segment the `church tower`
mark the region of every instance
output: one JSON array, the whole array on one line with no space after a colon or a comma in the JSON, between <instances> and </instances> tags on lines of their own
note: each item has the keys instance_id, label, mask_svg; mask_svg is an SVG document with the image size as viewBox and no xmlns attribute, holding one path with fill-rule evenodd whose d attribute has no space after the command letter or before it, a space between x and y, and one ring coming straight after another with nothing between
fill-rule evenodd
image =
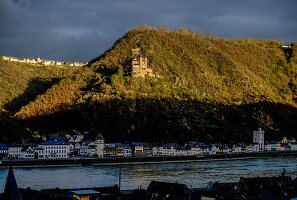
<instances>
[{"instance_id":1,"label":"church tower","mask_svg":"<svg viewBox=\"0 0 297 200\"><path fill-rule=\"evenodd\" d=\"M104 152L104 140L103 136L99 133L96 138L95 142L96 148L96 152L99 158L103 158Z\"/></svg>"},{"instance_id":2,"label":"church tower","mask_svg":"<svg viewBox=\"0 0 297 200\"><path fill-rule=\"evenodd\" d=\"M264 132L260 127L257 131L253 131L253 143L255 143L259 144L259 148L261 152L262 151L264 150Z\"/></svg>"}]
</instances>

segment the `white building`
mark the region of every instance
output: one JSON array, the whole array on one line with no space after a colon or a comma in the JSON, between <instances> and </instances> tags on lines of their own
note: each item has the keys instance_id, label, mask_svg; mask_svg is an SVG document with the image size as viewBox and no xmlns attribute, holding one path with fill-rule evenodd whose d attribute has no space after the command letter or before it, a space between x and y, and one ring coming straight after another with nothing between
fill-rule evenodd
<instances>
[{"instance_id":1,"label":"white building","mask_svg":"<svg viewBox=\"0 0 297 200\"><path fill-rule=\"evenodd\" d=\"M52 61L48 60L46 60L42 63L47 66L49 65L52 65Z\"/></svg>"},{"instance_id":2,"label":"white building","mask_svg":"<svg viewBox=\"0 0 297 200\"><path fill-rule=\"evenodd\" d=\"M64 141L58 140L51 140L42 143L38 145L38 147L44 150L44 158L69 158L69 152L70 154L69 147L69 143Z\"/></svg>"},{"instance_id":3,"label":"white building","mask_svg":"<svg viewBox=\"0 0 297 200\"><path fill-rule=\"evenodd\" d=\"M96 154L97 156L96 151L96 144L93 142L92 142L88 144L87 147L87 155L90 157L94 157Z\"/></svg>"},{"instance_id":4,"label":"white building","mask_svg":"<svg viewBox=\"0 0 297 200\"><path fill-rule=\"evenodd\" d=\"M166 150L163 149L166 149L165 145L163 146L155 146L152 148L153 156L165 156L166 152ZM168 148L167 150L168 153Z\"/></svg>"},{"instance_id":5,"label":"white building","mask_svg":"<svg viewBox=\"0 0 297 200\"><path fill-rule=\"evenodd\" d=\"M168 156L176 156L176 150L175 145L170 145L169 143L168 148Z\"/></svg>"},{"instance_id":6,"label":"white building","mask_svg":"<svg viewBox=\"0 0 297 200\"><path fill-rule=\"evenodd\" d=\"M8 157L11 158L16 158L14 159L18 158L18 156L23 147L24 146L18 145L11 145L13 146L9 146L8 149Z\"/></svg>"},{"instance_id":7,"label":"white building","mask_svg":"<svg viewBox=\"0 0 297 200\"><path fill-rule=\"evenodd\" d=\"M216 154L218 150L217 145L215 144L211 144L211 148L209 148L209 152L207 153L214 155L212 154Z\"/></svg>"},{"instance_id":8,"label":"white building","mask_svg":"<svg viewBox=\"0 0 297 200\"><path fill-rule=\"evenodd\" d=\"M281 144L288 144L289 142L289 140L285 137L281 140Z\"/></svg>"},{"instance_id":9,"label":"white building","mask_svg":"<svg viewBox=\"0 0 297 200\"><path fill-rule=\"evenodd\" d=\"M123 155L125 157L132 157L132 149L130 145L128 144L124 144L123 147L124 148Z\"/></svg>"},{"instance_id":10,"label":"white building","mask_svg":"<svg viewBox=\"0 0 297 200\"><path fill-rule=\"evenodd\" d=\"M152 147L153 156L157 156L158 154L158 147L154 146L155 147Z\"/></svg>"},{"instance_id":11,"label":"white building","mask_svg":"<svg viewBox=\"0 0 297 200\"><path fill-rule=\"evenodd\" d=\"M74 146L73 142L71 143L69 143L69 149L71 155L74 151Z\"/></svg>"},{"instance_id":12,"label":"white building","mask_svg":"<svg viewBox=\"0 0 297 200\"><path fill-rule=\"evenodd\" d=\"M6 56L2 56L2 59L5 60L9 60L9 57Z\"/></svg>"},{"instance_id":13,"label":"white building","mask_svg":"<svg viewBox=\"0 0 297 200\"><path fill-rule=\"evenodd\" d=\"M37 63L41 63L43 60L39 57L38 57L35 59Z\"/></svg>"},{"instance_id":14,"label":"white building","mask_svg":"<svg viewBox=\"0 0 297 200\"><path fill-rule=\"evenodd\" d=\"M234 145L232 149L232 153L242 153L242 149L241 145Z\"/></svg>"},{"instance_id":15,"label":"white building","mask_svg":"<svg viewBox=\"0 0 297 200\"><path fill-rule=\"evenodd\" d=\"M191 148L191 155L197 155L202 154L202 152L201 148L197 145L192 145Z\"/></svg>"},{"instance_id":16,"label":"white building","mask_svg":"<svg viewBox=\"0 0 297 200\"><path fill-rule=\"evenodd\" d=\"M263 151L265 147L264 146L264 132L260 127L257 131L253 131L253 143L258 143L259 145L259 150L262 151Z\"/></svg>"},{"instance_id":17,"label":"white building","mask_svg":"<svg viewBox=\"0 0 297 200\"><path fill-rule=\"evenodd\" d=\"M169 147L167 145L163 145L163 148L162 148L162 154L163 156L169 156ZM161 152L161 151L160 151ZM161 153L160 153L161 154Z\"/></svg>"},{"instance_id":18,"label":"white building","mask_svg":"<svg viewBox=\"0 0 297 200\"><path fill-rule=\"evenodd\" d=\"M80 154L80 150L81 144L79 142L77 142L74 144L74 148L73 151L77 153L78 156Z\"/></svg>"},{"instance_id":19,"label":"white building","mask_svg":"<svg viewBox=\"0 0 297 200\"><path fill-rule=\"evenodd\" d=\"M35 154L38 159L44 159L45 157L45 150L43 148L39 147L35 147L34 150Z\"/></svg>"},{"instance_id":20,"label":"white building","mask_svg":"<svg viewBox=\"0 0 297 200\"><path fill-rule=\"evenodd\" d=\"M84 141L80 146L79 151L79 155L83 156L94 157L96 154L96 146L94 142L90 141Z\"/></svg>"},{"instance_id":21,"label":"white building","mask_svg":"<svg viewBox=\"0 0 297 200\"><path fill-rule=\"evenodd\" d=\"M87 147L88 149L87 145L91 142L87 142L85 141L81 143L79 147L79 155L82 156L87 156Z\"/></svg>"},{"instance_id":22,"label":"white building","mask_svg":"<svg viewBox=\"0 0 297 200\"><path fill-rule=\"evenodd\" d=\"M184 156L184 150L181 148L177 148L176 151L176 156Z\"/></svg>"},{"instance_id":23,"label":"white building","mask_svg":"<svg viewBox=\"0 0 297 200\"><path fill-rule=\"evenodd\" d=\"M18 156L19 159L34 159L35 157L35 152L32 147L23 147L19 153Z\"/></svg>"},{"instance_id":24,"label":"white building","mask_svg":"<svg viewBox=\"0 0 297 200\"><path fill-rule=\"evenodd\" d=\"M232 149L227 147L223 149L223 153L226 154L230 154L232 151Z\"/></svg>"},{"instance_id":25,"label":"white building","mask_svg":"<svg viewBox=\"0 0 297 200\"><path fill-rule=\"evenodd\" d=\"M61 64L62 66L62 62L58 61L56 61L55 64L60 66Z\"/></svg>"},{"instance_id":26,"label":"white building","mask_svg":"<svg viewBox=\"0 0 297 200\"><path fill-rule=\"evenodd\" d=\"M259 152L260 150L260 145L258 143L254 143L250 146L252 146L252 152Z\"/></svg>"},{"instance_id":27,"label":"white building","mask_svg":"<svg viewBox=\"0 0 297 200\"><path fill-rule=\"evenodd\" d=\"M103 136L99 133L96 138L95 143L96 153L99 158L103 158L104 154L104 140Z\"/></svg>"}]
</instances>

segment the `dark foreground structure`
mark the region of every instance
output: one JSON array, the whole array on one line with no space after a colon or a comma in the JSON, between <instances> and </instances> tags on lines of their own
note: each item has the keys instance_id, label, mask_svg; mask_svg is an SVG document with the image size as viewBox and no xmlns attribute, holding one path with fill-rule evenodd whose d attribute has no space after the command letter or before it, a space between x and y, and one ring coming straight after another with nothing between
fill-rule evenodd
<instances>
[{"instance_id":1,"label":"dark foreground structure","mask_svg":"<svg viewBox=\"0 0 297 200\"><path fill-rule=\"evenodd\" d=\"M277 177L266 177L244 178L240 178L238 182L230 183L210 183L206 188L189 188L184 184L152 181L146 190L142 189L128 190L120 190L117 185L109 187L103 187L71 189L62 189L58 188L52 189L37 190L18 188L13 171L12 167L10 167L8 173L4 193L0 195L0 200L233 200L288 200L297 199L297 177L293 180L290 176L286 176L285 173Z\"/></svg>"}]
</instances>

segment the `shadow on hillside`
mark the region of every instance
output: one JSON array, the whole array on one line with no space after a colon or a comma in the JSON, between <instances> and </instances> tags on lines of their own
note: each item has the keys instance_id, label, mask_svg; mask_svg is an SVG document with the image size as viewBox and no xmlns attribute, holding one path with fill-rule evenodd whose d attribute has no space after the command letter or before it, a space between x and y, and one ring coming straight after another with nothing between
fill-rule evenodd
<instances>
[{"instance_id":1,"label":"shadow on hillside","mask_svg":"<svg viewBox=\"0 0 297 200\"><path fill-rule=\"evenodd\" d=\"M25 129L22 125L21 123L17 122L12 119L11 118L8 113L0 113L0 143L21 143L22 141L22 139L28 140L28 141L32 139L32 137Z\"/></svg>"},{"instance_id":2,"label":"shadow on hillside","mask_svg":"<svg viewBox=\"0 0 297 200\"><path fill-rule=\"evenodd\" d=\"M22 94L13 99L12 101L4 105L4 108L9 111L13 113L16 112L21 109L21 107L29 103L29 102L34 100L37 96L42 94L44 93L55 84L59 82L61 80L57 78L47 79L39 78L35 78L31 80L30 80L27 87Z\"/></svg>"},{"instance_id":3,"label":"shadow on hillside","mask_svg":"<svg viewBox=\"0 0 297 200\"><path fill-rule=\"evenodd\" d=\"M26 124L33 129L40 129L46 132L61 131L65 131L75 129L79 130L100 131L105 137L107 141L138 141L161 142L175 142L182 143L189 140L199 140L205 142L238 142L242 141L251 142L252 135L252 131L260 127L266 131L266 139L272 140L279 139L284 136L293 137L297 138L297 108L289 105L279 104L264 101L262 102L244 105L227 105L201 102L194 100L158 99L138 99L134 100L114 100L99 104L87 104L79 105L68 110L43 117L34 118L26 120Z\"/></svg>"}]
</instances>

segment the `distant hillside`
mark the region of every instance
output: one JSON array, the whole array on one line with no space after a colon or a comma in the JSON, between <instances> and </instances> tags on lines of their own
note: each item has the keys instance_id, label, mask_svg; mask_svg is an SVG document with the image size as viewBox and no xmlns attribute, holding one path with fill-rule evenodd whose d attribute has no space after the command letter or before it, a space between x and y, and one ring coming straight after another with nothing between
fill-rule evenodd
<instances>
[{"instance_id":1,"label":"distant hillside","mask_svg":"<svg viewBox=\"0 0 297 200\"><path fill-rule=\"evenodd\" d=\"M36 96L42 94L49 88L56 83L61 79L65 77L70 76L80 68L76 67L49 66L36 65L7 61L0 58L0 109L6 109L12 112L19 110L20 108L36 98Z\"/></svg>"},{"instance_id":2,"label":"distant hillside","mask_svg":"<svg viewBox=\"0 0 297 200\"><path fill-rule=\"evenodd\" d=\"M23 107L15 115L16 119L27 122L32 128L42 128L48 130L56 130L78 128L101 130L105 135L107 139L114 140L132 139L155 140L167 140L200 139L213 141L221 139L227 141L232 137L236 140L248 140L250 131L260 126L267 130L271 138L284 134L297 137L297 128L295 122L297 118L297 45L293 43L292 50L283 49L278 41L267 41L252 39L226 39L197 34L185 29L175 31L145 27L137 27L120 38L111 49L92 61L89 67L81 71L71 78L65 78L34 101ZM148 58L149 66L159 77L133 78L126 76L131 48L140 47L143 55Z\"/></svg>"},{"instance_id":3,"label":"distant hillside","mask_svg":"<svg viewBox=\"0 0 297 200\"><path fill-rule=\"evenodd\" d=\"M37 96L41 95L54 85L64 78L74 76L76 72L81 68L79 67L51 66L35 65L4 60L0 57L0 142L21 142L22 139L30 139L29 132L25 128L25 124L22 124L14 120L11 116L13 114L31 101L34 101Z\"/></svg>"}]
</instances>

